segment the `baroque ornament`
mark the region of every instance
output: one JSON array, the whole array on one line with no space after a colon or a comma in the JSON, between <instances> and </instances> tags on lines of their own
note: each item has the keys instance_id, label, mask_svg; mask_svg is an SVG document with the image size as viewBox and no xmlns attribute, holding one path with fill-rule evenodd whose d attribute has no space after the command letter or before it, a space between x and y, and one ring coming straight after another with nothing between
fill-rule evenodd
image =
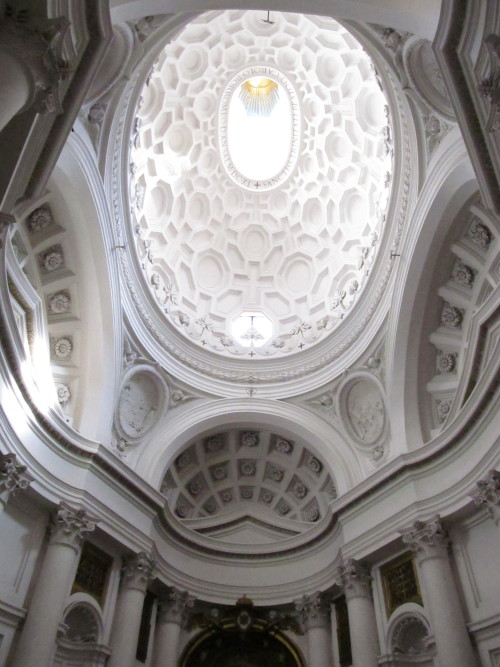
<instances>
[{"instance_id":1,"label":"baroque ornament","mask_svg":"<svg viewBox=\"0 0 500 667\"><path fill-rule=\"evenodd\" d=\"M349 383L343 391L342 400L344 407L344 416L349 429L359 442L365 444L373 444L381 437L385 426L385 410L382 396L377 386L372 380L362 378Z\"/></svg>"},{"instance_id":2,"label":"baroque ornament","mask_svg":"<svg viewBox=\"0 0 500 667\"><path fill-rule=\"evenodd\" d=\"M457 353L446 353L441 350L437 350L436 357L436 364L435 368L437 374L452 373L456 373Z\"/></svg>"},{"instance_id":3,"label":"baroque ornament","mask_svg":"<svg viewBox=\"0 0 500 667\"><path fill-rule=\"evenodd\" d=\"M250 447L256 447L259 443L259 437L257 432L252 432L249 431L241 433L240 442L241 446Z\"/></svg>"},{"instance_id":4,"label":"baroque ornament","mask_svg":"<svg viewBox=\"0 0 500 667\"><path fill-rule=\"evenodd\" d=\"M28 229L30 233L34 233L42 231L50 226L54 224L53 216L50 210L47 206L43 206L34 210L28 217L27 223Z\"/></svg>"},{"instance_id":5,"label":"baroque ornament","mask_svg":"<svg viewBox=\"0 0 500 667\"><path fill-rule=\"evenodd\" d=\"M66 404L69 400L71 396L68 385L63 384L57 384L56 387L58 403L62 405Z\"/></svg>"},{"instance_id":6,"label":"baroque ornament","mask_svg":"<svg viewBox=\"0 0 500 667\"><path fill-rule=\"evenodd\" d=\"M62 314L70 312L71 308L71 302L69 293L67 290L63 290L63 291L52 294L48 296L49 312L51 314Z\"/></svg>"},{"instance_id":7,"label":"baroque ornament","mask_svg":"<svg viewBox=\"0 0 500 667\"><path fill-rule=\"evenodd\" d=\"M65 263L64 256L61 245L55 245L39 255L40 266L43 272L48 273L65 267Z\"/></svg>"},{"instance_id":8,"label":"baroque ornament","mask_svg":"<svg viewBox=\"0 0 500 667\"><path fill-rule=\"evenodd\" d=\"M492 239L492 234L488 227L476 218L473 222L468 231L466 236L477 246L483 250L488 249Z\"/></svg>"},{"instance_id":9,"label":"baroque ornament","mask_svg":"<svg viewBox=\"0 0 500 667\"><path fill-rule=\"evenodd\" d=\"M54 345L54 353L55 357L61 360L71 360L73 345L71 337L64 337L59 339L55 340Z\"/></svg>"}]
</instances>

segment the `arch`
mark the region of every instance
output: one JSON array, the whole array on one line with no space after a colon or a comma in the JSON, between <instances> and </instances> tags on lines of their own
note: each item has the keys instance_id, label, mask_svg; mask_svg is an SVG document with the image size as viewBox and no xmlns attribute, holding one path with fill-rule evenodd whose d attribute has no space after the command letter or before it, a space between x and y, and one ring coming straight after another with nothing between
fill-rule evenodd
<instances>
[{"instance_id":1,"label":"arch","mask_svg":"<svg viewBox=\"0 0 500 667\"><path fill-rule=\"evenodd\" d=\"M300 650L286 635L278 630L267 631L262 623L254 623L249 631L242 632L235 622L225 624L222 628L210 628L201 632L190 641L184 650L179 663L180 667L197 667L200 663L200 654L204 654L203 662L208 667L265 667L278 664L288 667L307 667Z\"/></svg>"},{"instance_id":2,"label":"arch","mask_svg":"<svg viewBox=\"0 0 500 667\"><path fill-rule=\"evenodd\" d=\"M73 270L78 279L78 318L72 321L79 330L74 332L78 345L79 376L78 381L78 409L75 413L74 426L88 437L105 441L110 439L112 412L99 407L113 403L122 351L122 331L120 323L120 307L116 253L112 252L113 242L108 207L99 173L86 145L77 135L72 135L62 152L48 186L53 194L54 215L64 227L69 247L79 249L73 256ZM107 371L111 367L115 368L114 373Z\"/></svg>"},{"instance_id":3,"label":"arch","mask_svg":"<svg viewBox=\"0 0 500 667\"><path fill-rule=\"evenodd\" d=\"M216 429L245 426L275 429L285 437L302 439L328 463L334 475L339 495L343 494L362 478L361 467L353 450L347 444L339 432L321 418L298 406L276 401L254 399L226 399L214 401L203 405L195 404L188 405L183 409L179 409L158 426L153 439L145 443L136 465L136 471L158 489L168 468L184 445L196 438Z\"/></svg>"},{"instance_id":4,"label":"arch","mask_svg":"<svg viewBox=\"0 0 500 667\"><path fill-rule=\"evenodd\" d=\"M438 262L442 245L450 230L457 214L472 195L477 191L478 185L464 144L458 133L454 133L444 144L442 152L434 163L423 187L410 229L402 245L400 262L397 273L392 308L389 315L387 349L387 377L392 379L387 388L387 403L389 407L392 433L406 433L406 442L401 439L396 443L400 448L400 453L418 448L424 441L419 411L418 386L419 358L415 351L422 334L422 324L434 268ZM407 257L411 258L408 263L403 260Z\"/></svg>"}]
</instances>

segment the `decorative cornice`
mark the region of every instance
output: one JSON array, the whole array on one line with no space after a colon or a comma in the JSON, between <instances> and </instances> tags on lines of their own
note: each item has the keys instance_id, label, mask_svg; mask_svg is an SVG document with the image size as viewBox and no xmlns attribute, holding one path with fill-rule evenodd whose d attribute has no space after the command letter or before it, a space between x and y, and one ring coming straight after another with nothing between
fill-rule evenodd
<instances>
[{"instance_id":1,"label":"decorative cornice","mask_svg":"<svg viewBox=\"0 0 500 667\"><path fill-rule=\"evenodd\" d=\"M87 533L93 532L96 526L97 520L90 517L84 509L78 508L73 508L62 501L53 516L50 526L50 545L58 544L71 547L78 551L82 541L85 537Z\"/></svg>"},{"instance_id":2,"label":"decorative cornice","mask_svg":"<svg viewBox=\"0 0 500 667\"><path fill-rule=\"evenodd\" d=\"M15 454L10 453L4 454L0 453L0 505L5 506L10 496L15 494L18 490L25 490L30 485L34 478L27 472L27 467L19 463Z\"/></svg>"},{"instance_id":3,"label":"decorative cornice","mask_svg":"<svg viewBox=\"0 0 500 667\"><path fill-rule=\"evenodd\" d=\"M370 576L368 568L365 564L354 559L349 559L337 566L336 575L336 582L338 586L344 590L347 600L359 597L372 599L371 586L372 577Z\"/></svg>"},{"instance_id":4,"label":"decorative cornice","mask_svg":"<svg viewBox=\"0 0 500 667\"><path fill-rule=\"evenodd\" d=\"M417 562L420 566L426 560L434 558L447 558L447 550L449 543L449 539L447 533L440 520L439 515L435 515L432 519L425 521L417 520L411 528L400 530L403 542L409 546L411 550L415 553Z\"/></svg>"}]
</instances>

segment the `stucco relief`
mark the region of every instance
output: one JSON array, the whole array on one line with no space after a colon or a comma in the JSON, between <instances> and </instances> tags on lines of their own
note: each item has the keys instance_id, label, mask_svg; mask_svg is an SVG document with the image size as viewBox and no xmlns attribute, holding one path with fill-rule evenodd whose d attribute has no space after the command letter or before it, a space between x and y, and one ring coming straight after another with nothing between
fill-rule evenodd
<instances>
[{"instance_id":1,"label":"stucco relief","mask_svg":"<svg viewBox=\"0 0 500 667\"><path fill-rule=\"evenodd\" d=\"M168 388L160 376L148 367L133 368L133 369L125 375L117 404L115 423L120 436L130 442L138 441L148 433L156 424L169 401Z\"/></svg>"},{"instance_id":2,"label":"stucco relief","mask_svg":"<svg viewBox=\"0 0 500 667\"><path fill-rule=\"evenodd\" d=\"M343 416L349 431L360 443L370 445L374 443L382 436L385 426L385 411L383 398L379 389L374 382L366 378L359 378L349 383L343 390L341 400Z\"/></svg>"}]
</instances>

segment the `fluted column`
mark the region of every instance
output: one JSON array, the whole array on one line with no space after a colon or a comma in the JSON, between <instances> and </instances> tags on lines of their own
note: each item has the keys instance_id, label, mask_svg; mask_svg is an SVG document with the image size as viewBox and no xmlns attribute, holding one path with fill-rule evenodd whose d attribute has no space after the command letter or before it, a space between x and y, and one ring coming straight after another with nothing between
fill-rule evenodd
<instances>
[{"instance_id":1,"label":"fluted column","mask_svg":"<svg viewBox=\"0 0 500 667\"><path fill-rule=\"evenodd\" d=\"M95 523L83 509L75 509L62 502L52 520L50 541L41 567L36 579L34 590L20 638L11 667L48 667L55 645L56 636L64 608L74 577L79 557L82 538L95 529Z\"/></svg>"},{"instance_id":2,"label":"fluted column","mask_svg":"<svg viewBox=\"0 0 500 667\"><path fill-rule=\"evenodd\" d=\"M125 559L122 571L122 576L113 623L110 643L113 652L108 662L108 667L132 667L135 662L143 605L147 587L152 577L154 562L146 553L142 552Z\"/></svg>"},{"instance_id":3,"label":"fluted column","mask_svg":"<svg viewBox=\"0 0 500 667\"><path fill-rule=\"evenodd\" d=\"M486 507L497 526L500 526L500 472L492 469L483 480L479 480L476 484L476 489L470 494L477 505Z\"/></svg>"},{"instance_id":4,"label":"fluted column","mask_svg":"<svg viewBox=\"0 0 500 667\"><path fill-rule=\"evenodd\" d=\"M409 529L401 531L403 542L409 546L416 555L424 596L425 605L428 610L435 639L440 667L472 667L478 663L472 648L453 575L448 554L449 539L438 517L438 515L426 522L418 521Z\"/></svg>"},{"instance_id":5,"label":"fluted column","mask_svg":"<svg viewBox=\"0 0 500 667\"><path fill-rule=\"evenodd\" d=\"M344 591L347 603L353 667L377 667L378 663L379 644L378 640L375 613L371 587L371 578L366 567L361 563L353 559L349 559L337 568L337 583Z\"/></svg>"},{"instance_id":6,"label":"fluted column","mask_svg":"<svg viewBox=\"0 0 500 667\"><path fill-rule=\"evenodd\" d=\"M309 667L332 667L333 663L333 656L331 630L331 606L330 601L326 595L320 592L316 592L311 595L305 595L299 600L295 600L295 608L301 614L307 635L308 663Z\"/></svg>"},{"instance_id":7,"label":"fluted column","mask_svg":"<svg viewBox=\"0 0 500 667\"><path fill-rule=\"evenodd\" d=\"M21 465L17 460L16 455L11 453L5 454L0 453L0 513L3 511L10 497L19 491L28 488L34 478L27 472L26 466Z\"/></svg>"},{"instance_id":8,"label":"fluted column","mask_svg":"<svg viewBox=\"0 0 500 667\"><path fill-rule=\"evenodd\" d=\"M153 667L177 667L178 662L179 642L180 633L185 617L187 609L194 605L195 598L191 596L185 591L179 591L172 587L167 594L160 601L157 619L153 657Z\"/></svg>"}]
</instances>

